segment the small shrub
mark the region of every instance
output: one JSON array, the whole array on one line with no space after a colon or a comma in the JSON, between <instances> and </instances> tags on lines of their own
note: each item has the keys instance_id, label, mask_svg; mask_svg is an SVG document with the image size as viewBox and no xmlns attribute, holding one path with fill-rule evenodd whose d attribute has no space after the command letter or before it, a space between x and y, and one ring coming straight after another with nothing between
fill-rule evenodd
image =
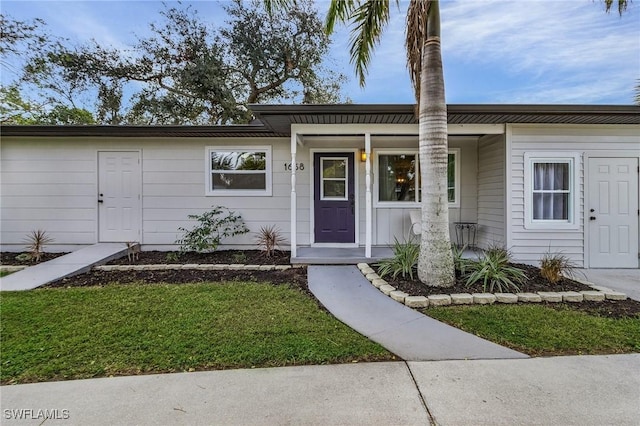
<instances>
[{"instance_id":1,"label":"small shrub","mask_svg":"<svg viewBox=\"0 0 640 426\"><path fill-rule=\"evenodd\" d=\"M275 225L271 225L273 226L261 227L260 231L257 235L256 239L256 243L262 250L267 258L270 258L274 253L277 247L278 247L286 241L284 237L282 237L281 232Z\"/></svg>"},{"instance_id":2,"label":"small shrub","mask_svg":"<svg viewBox=\"0 0 640 426\"><path fill-rule=\"evenodd\" d=\"M40 262L41 257L44 252L45 245L53 243L53 239L46 234L46 231L38 229L39 230L32 231L25 239L26 244L26 249L31 257L36 263Z\"/></svg>"},{"instance_id":3,"label":"small shrub","mask_svg":"<svg viewBox=\"0 0 640 426\"><path fill-rule=\"evenodd\" d=\"M32 260L32 258L31 254L27 253L21 253L16 256L15 259L20 262L28 262Z\"/></svg>"},{"instance_id":4,"label":"small shrub","mask_svg":"<svg viewBox=\"0 0 640 426\"><path fill-rule=\"evenodd\" d=\"M246 263L247 259L247 257L245 253L241 251L237 252L232 253L232 259L234 263L238 264L242 264Z\"/></svg>"},{"instance_id":5,"label":"small shrub","mask_svg":"<svg viewBox=\"0 0 640 426\"><path fill-rule=\"evenodd\" d=\"M456 276L458 277L466 275L467 268L470 261L471 260L463 258L463 254L467 246L465 245L460 247L455 244L451 245Z\"/></svg>"},{"instance_id":6,"label":"small shrub","mask_svg":"<svg viewBox=\"0 0 640 426\"><path fill-rule=\"evenodd\" d=\"M401 244L396 237L393 249L394 255L392 258L383 260L378 263L378 272L381 277L391 274L394 279L400 274L404 279L408 275L412 280L414 277L414 270L418 261L420 250L420 246L414 242L413 238Z\"/></svg>"},{"instance_id":7,"label":"small shrub","mask_svg":"<svg viewBox=\"0 0 640 426\"><path fill-rule=\"evenodd\" d=\"M484 292L494 292L494 289L499 292L514 291L519 291L519 285L527 278L522 270L514 266L510 265L510 254L505 248L493 247L486 251L478 261L469 261L466 268L468 270L466 286L469 286L478 282L482 282Z\"/></svg>"},{"instance_id":8,"label":"small shrub","mask_svg":"<svg viewBox=\"0 0 640 426\"><path fill-rule=\"evenodd\" d=\"M183 238L176 241L180 246L180 251L187 251L206 252L215 251L224 238L230 237L247 233L249 231L241 217L225 207L215 206L211 210L206 212L201 215L189 215L188 218L197 220L200 223L190 230L181 227L179 230L185 232Z\"/></svg>"},{"instance_id":9,"label":"small shrub","mask_svg":"<svg viewBox=\"0 0 640 426\"><path fill-rule=\"evenodd\" d=\"M180 258L181 253L179 252L170 252L166 254L166 261L169 263L178 263Z\"/></svg>"},{"instance_id":10,"label":"small shrub","mask_svg":"<svg viewBox=\"0 0 640 426\"><path fill-rule=\"evenodd\" d=\"M574 278L577 272L577 265L566 256L560 253L552 253L546 252L540 260L540 274L552 284L556 284L565 276Z\"/></svg>"}]
</instances>

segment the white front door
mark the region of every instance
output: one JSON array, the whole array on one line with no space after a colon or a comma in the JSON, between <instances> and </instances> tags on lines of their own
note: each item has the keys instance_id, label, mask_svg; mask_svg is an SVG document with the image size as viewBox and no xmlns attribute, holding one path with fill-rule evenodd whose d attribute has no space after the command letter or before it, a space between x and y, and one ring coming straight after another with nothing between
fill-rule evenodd
<instances>
[{"instance_id":1,"label":"white front door","mask_svg":"<svg viewBox=\"0 0 640 426\"><path fill-rule=\"evenodd\" d=\"M638 268L638 242L639 238L638 217L638 158L589 158L588 195L585 206L589 229L589 266L593 268Z\"/></svg>"},{"instance_id":2,"label":"white front door","mask_svg":"<svg viewBox=\"0 0 640 426\"><path fill-rule=\"evenodd\" d=\"M109 151L100 151L98 155L98 198L99 242L140 242L141 205L141 176L140 153L136 151L113 152Z\"/></svg>"}]
</instances>

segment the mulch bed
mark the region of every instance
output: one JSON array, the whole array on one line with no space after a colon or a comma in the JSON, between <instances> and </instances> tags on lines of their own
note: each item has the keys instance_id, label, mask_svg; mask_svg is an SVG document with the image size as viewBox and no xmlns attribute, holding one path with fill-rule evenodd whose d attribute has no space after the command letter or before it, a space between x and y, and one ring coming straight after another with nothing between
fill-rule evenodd
<instances>
[{"instance_id":1,"label":"mulch bed","mask_svg":"<svg viewBox=\"0 0 640 426\"><path fill-rule=\"evenodd\" d=\"M45 286L50 288L63 287L102 286L115 283L122 284L139 284L172 283L176 284L214 282L265 282L274 285L289 285L300 290L306 294L311 295L307 285L306 268L292 268L284 271L241 271L237 270L205 271L193 269L168 270L160 271L103 271L95 270L90 272L59 280ZM127 256L109 262L110 265L124 265L133 264L140 265L163 264L230 264L275 265L290 264L290 252L278 251L271 257L267 258L261 250L224 250L210 253L145 251L138 254L138 259L130 262Z\"/></svg>"},{"instance_id":2,"label":"mulch bed","mask_svg":"<svg viewBox=\"0 0 640 426\"><path fill-rule=\"evenodd\" d=\"M413 296L426 296L438 294L473 293L484 293L481 282L466 286L466 279L458 276L453 287L442 288L426 286L419 281L416 274L413 280L399 276L394 280L390 274L382 278L397 289ZM541 302L545 305L554 308L565 306L592 314L613 318L623 318L640 316L640 302L630 299L622 301L615 301L607 300L600 302L559 303ZM524 271L527 277L524 283L519 286L521 292L553 291L551 292L593 290L593 288L573 280L565 278L556 284L552 284L540 275L539 268L524 264L512 264ZM373 264L374 271L377 268Z\"/></svg>"},{"instance_id":3,"label":"mulch bed","mask_svg":"<svg viewBox=\"0 0 640 426\"><path fill-rule=\"evenodd\" d=\"M145 265L154 264L168 264L172 263L189 264L240 264L263 265L281 265L290 263L290 252L286 251L277 251L270 257L266 257L263 251L257 250L223 250L208 253L188 252L183 252L175 251L171 252L161 251L145 251L138 253L138 258L130 263L127 256L109 262L110 265L141 264Z\"/></svg>"},{"instance_id":4,"label":"mulch bed","mask_svg":"<svg viewBox=\"0 0 640 426\"><path fill-rule=\"evenodd\" d=\"M5 265L20 265L31 266L36 264L35 260L30 258L26 260L24 259L19 259L23 256L20 255L28 255L28 253L10 252L2 252L0 255L0 264ZM40 263L54 259L68 253L65 252L61 253L42 253Z\"/></svg>"},{"instance_id":5,"label":"mulch bed","mask_svg":"<svg viewBox=\"0 0 640 426\"><path fill-rule=\"evenodd\" d=\"M409 279L408 275L405 280L399 275L395 279L390 275L382 277L392 286L411 295L420 296L425 296L437 294L472 293L483 293L482 283L476 283L469 286L466 285L466 279L458 276L453 287L442 288L440 287L429 287L424 285L417 279L417 275L414 273L414 280ZM541 276L539 268L533 266L522 264L512 264L523 270L528 279L519 287L521 292L556 291L572 291L593 290L593 288L581 283L565 278L556 284L552 284L547 280ZM494 287L494 293L498 291Z\"/></svg>"},{"instance_id":6,"label":"mulch bed","mask_svg":"<svg viewBox=\"0 0 640 426\"><path fill-rule=\"evenodd\" d=\"M214 271L206 271L191 269L156 271L103 271L97 270L67 278L61 279L44 287L101 286L117 283L121 284L156 283L174 283L179 284L190 283L238 281L249 282L267 282L273 284L290 284L307 292L306 268L293 268L283 271L238 271L234 270Z\"/></svg>"},{"instance_id":7,"label":"mulch bed","mask_svg":"<svg viewBox=\"0 0 640 426\"><path fill-rule=\"evenodd\" d=\"M191 269L158 271L93 271L57 281L44 287L104 286L114 283L124 284L152 283L190 283L235 281L266 282L275 285L288 284L311 296L307 283L306 268L293 268L285 271L204 271ZM139 253L138 260L133 260L132 264L168 264L172 263L189 264L252 264L257 265L290 264L290 252L278 250L272 258L266 258L261 250L225 250L211 253L146 251ZM640 302L628 299L624 301L615 301L568 303L542 303L551 307L568 306L575 309L602 316L615 318L640 317ZM467 287L464 279L458 277L454 286L445 289L425 286L416 279L412 280L387 276L383 278L399 290L415 296L422 295L483 292L481 285L477 284ZM522 292L553 291L571 291L592 290L590 287L569 279L564 279L556 285L552 285L540 275L538 268L529 265L515 264L527 274L527 281L519 287ZM4 253L0 253L2 264L21 265L30 265L35 263L15 260L20 253ZM50 260L66 253L43 253L42 261ZM125 256L108 264L130 264L129 259Z\"/></svg>"}]
</instances>

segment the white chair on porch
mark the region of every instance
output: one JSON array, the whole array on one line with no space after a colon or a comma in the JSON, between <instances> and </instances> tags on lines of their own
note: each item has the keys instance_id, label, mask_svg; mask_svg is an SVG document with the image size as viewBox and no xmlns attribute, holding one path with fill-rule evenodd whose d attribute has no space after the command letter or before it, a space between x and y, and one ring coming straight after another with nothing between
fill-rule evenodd
<instances>
[{"instance_id":1,"label":"white chair on porch","mask_svg":"<svg viewBox=\"0 0 640 426\"><path fill-rule=\"evenodd\" d=\"M411 231L415 236L421 235L421 210L410 210L409 213L410 218L411 222Z\"/></svg>"}]
</instances>

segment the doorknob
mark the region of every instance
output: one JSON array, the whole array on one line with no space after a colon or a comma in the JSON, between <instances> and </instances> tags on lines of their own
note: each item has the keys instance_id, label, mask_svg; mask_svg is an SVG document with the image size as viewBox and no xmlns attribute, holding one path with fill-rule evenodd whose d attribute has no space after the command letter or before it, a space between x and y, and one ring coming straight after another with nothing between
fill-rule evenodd
<instances>
[{"instance_id":1,"label":"doorknob","mask_svg":"<svg viewBox=\"0 0 640 426\"><path fill-rule=\"evenodd\" d=\"M592 221L597 219L596 218L595 216L590 216L590 220Z\"/></svg>"},{"instance_id":2,"label":"doorknob","mask_svg":"<svg viewBox=\"0 0 640 426\"><path fill-rule=\"evenodd\" d=\"M104 202L102 198L103 196L103 195L101 192L99 195L98 201L97 199L98 203L102 203Z\"/></svg>"}]
</instances>

